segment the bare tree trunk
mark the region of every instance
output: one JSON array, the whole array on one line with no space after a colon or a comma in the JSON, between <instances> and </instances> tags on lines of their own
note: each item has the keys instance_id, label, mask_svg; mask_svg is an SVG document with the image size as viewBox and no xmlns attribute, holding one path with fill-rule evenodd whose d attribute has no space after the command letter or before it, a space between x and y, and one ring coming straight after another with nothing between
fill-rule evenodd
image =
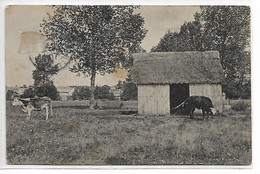
<instances>
[{"instance_id":1,"label":"bare tree trunk","mask_svg":"<svg viewBox=\"0 0 260 174\"><path fill-rule=\"evenodd\" d=\"M94 97L95 83L96 72L92 72L91 78L91 82L90 91L91 92L90 95L90 109L94 109Z\"/></svg>"}]
</instances>

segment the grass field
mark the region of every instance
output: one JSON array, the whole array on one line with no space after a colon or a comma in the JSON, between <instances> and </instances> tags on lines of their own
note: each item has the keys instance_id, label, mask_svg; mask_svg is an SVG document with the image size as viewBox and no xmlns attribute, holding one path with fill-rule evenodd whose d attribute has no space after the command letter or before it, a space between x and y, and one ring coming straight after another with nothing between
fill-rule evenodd
<instances>
[{"instance_id":1,"label":"grass field","mask_svg":"<svg viewBox=\"0 0 260 174\"><path fill-rule=\"evenodd\" d=\"M120 165L148 165L153 164L164 165L168 164L205 165L251 165L251 122L250 111L238 112L227 112L221 116L217 116L212 119L203 121L201 116L195 115L195 120L190 120L188 116L173 115L159 116L144 116L129 112L122 112L122 110L134 110L136 107L136 102L123 102L115 101L118 103L108 102L100 102L99 105L104 105L98 110L91 110L82 102L63 101L65 102L54 102L54 106L53 110L54 116L47 121L44 120L44 112L33 112L31 120L27 121L26 116L19 107L11 106L10 102L6 102L7 132L7 158L8 164L57 164Z\"/></svg>"}]
</instances>

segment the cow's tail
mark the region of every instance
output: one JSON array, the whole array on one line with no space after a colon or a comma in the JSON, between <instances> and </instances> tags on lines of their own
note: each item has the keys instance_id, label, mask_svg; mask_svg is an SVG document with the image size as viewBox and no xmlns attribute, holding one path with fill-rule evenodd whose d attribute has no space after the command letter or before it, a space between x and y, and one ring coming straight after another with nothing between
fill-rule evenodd
<instances>
[{"instance_id":1,"label":"cow's tail","mask_svg":"<svg viewBox=\"0 0 260 174\"><path fill-rule=\"evenodd\" d=\"M53 116L52 103L52 100L50 100L50 116L54 117Z\"/></svg>"},{"instance_id":2,"label":"cow's tail","mask_svg":"<svg viewBox=\"0 0 260 174\"><path fill-rule=\"evenodd\" d=\"M179 107L183 107L184 103L190 98L188 98L180 104L171 110L175 110L181 108Z\"/></svg>"}]
</instances>

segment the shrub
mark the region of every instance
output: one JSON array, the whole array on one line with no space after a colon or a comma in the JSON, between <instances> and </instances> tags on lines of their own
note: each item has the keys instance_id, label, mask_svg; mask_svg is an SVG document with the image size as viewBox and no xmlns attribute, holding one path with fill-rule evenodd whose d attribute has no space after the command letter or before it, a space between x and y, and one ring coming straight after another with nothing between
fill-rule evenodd
<instances>
[{"instance_id":1,"label":"shrub","mask_svg":"<svg viewBox=\"0 0 260 174\"><path fill-rule=\"evenodd\" d=\"M31 98L35 96L36 95L36 91L35 90L32 86L26 89L25 90L21 96L19 97L24 98Z\"/></svg>"},{"instance_id":2,"label":"shrub","mask_svg":"<svg viewBox=\"0 0 260 174\"><path fill-rule=\"evenodd\" d=\"M72 95L71 99L74 100L89 100L90 98L90 87L88 86L78 86L80 87L76 87ZM107 99L112 100L114 99L114 95L111 93L110 92L110 87L106 85L102 86L96 86L95 88L94 95L95 99Z\"/></svg>"},{"instance_id":3,"label":"shrub","mask_svg":"<svg viewBox=\"0 0 260 174\"><path fill-rule=\"evenodd\" d=\"M239 103L235 103L231 108L232 110L237 111L245 111L247 109L248 105L247 103L243 102L237 102Z\"/></svg>"},{"instance_id":4,"label":"shrub","mask_svg":"<svg viewBox=\"0 0 260 174\"><path fill-rule=\"evenodd\" d=\"M128 100L137 100L137 97L138 93L136 84L132 82L123 82L123 93L121 95L121 100L125 101Z\"/></svg>"},{"instance_id":5,"label":"shrub","mask_svg":"<svg viewBox=\"0 0 260 174\"><path fill-rule=\"evenodd\" d=\"M95 99L111 99L112 97L111 98L110 87L107 85L103 85L105 86L96 86L95 89L94 93L95 97Z\"/></svg>"},{"instance_id":6,"label":"shrub","mask_svg":"<svg viewBox=\"0 0 260 174\"><path fill-rule=\"evenodd\" d=\"M14 91L10 90L9 89L6 93L6 101L8 101L12 100L14 96L16 93Z\"/></svg>"},{"instance_id":7,"label":"shrub","mask_svg":"<svg viewBox=\"0 0 260 174\"><path fill-rule=\"evenodd\" d=\"M52 82L50 83L46 83L41 86L37 87L35 87L35 91L34 91L37 96L40 97L47 96L51 98L53 100L61 100L61 98L59 94L57 89Z\"/></svg>"},{"instance_id":8,"label":"shrub","mask_svg":"<svg viewBox=\"0 0 260 174\"><path fill-rule=\"evenodd\" d=\"M76 87L75 88L75 89L71 97L72 100L88 100L90 97L90 88L87 86L78 86Z\"/></svg>"}]
</instances>

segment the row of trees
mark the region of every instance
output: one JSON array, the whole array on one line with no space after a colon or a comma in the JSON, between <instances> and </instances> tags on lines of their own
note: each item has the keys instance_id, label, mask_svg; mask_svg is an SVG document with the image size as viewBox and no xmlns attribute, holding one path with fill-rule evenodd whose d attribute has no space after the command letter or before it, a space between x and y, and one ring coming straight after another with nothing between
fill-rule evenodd
<instances>
[{"instance_id":1,"label":"row of trees","mask_svg":"<svg viewBox=\"0 0 260 174\"><path fill-rule=\"evenodd\" d=\"M75 89L70 99L75 100L89 100L91 96L91 91L89 86L77 86L79 87L75 87ZM106 99L113 100L114 98L113 92L112 94L108 85L103 85L105 86L96 86L94 92L95 99Z\"/></svg>"},{"instance_id":2,"label":"row of trees","mask_svg":"<svg viewBox=\"0 0 260 174\"><path fill-rule=\"evenodd\" d=\"M25 98L29 98L37 96L41 97L42 96L48 96L54 100L61 100L61 98L57 90L57 89L52 82L50 83L46 83L38 87L33 86L31 85L25 89L23 94L19 97ZM116 88L121 91L120 99L125 101L128 100L137 100L137 89L136 84L131 81L127 80L128 81L119 81L118 85L121 87ZM75 87L75 89L72 95L67 98L70 100L89 100L91 96L91 91L89 86L77 86L79 87ZM106 85L102 86L96 86L94 92L95 99L103 99L114 100L115 98L112 91L111 90L110 86ZM12 90L8 90L6 94L6 100L12 100L15 95L18 95Z\"/></svg>"},{"instance_id":3,"label":"row of trees","mask_svg":"<svg viewBox=\"0 0 260 174\"><path fill-rule=\"evenodd\" d=\"M249 98L251 93L250 68L250 15L250 8L245 6L201 6L201 12L194 14L194 21L184 23L181 27L179 32L172 32L168 31L160 41L157 46L154 46L151 50L151 52L163 52L186 51L210 51L212 50L219 51L221 63L223 67L226 76L226 80L223 86L223 90L228 98Z\"/></svg>"},{"instance_id":4,"label":"row of trees","mask_svg":"<svg viewBox=\"0 0 260 174\"><path fill-rule=\"evenodd\" d=\"M51 98L53 100L61 100L61 98L57 90L57 89L53 83L54 82L49 82L39 86L29 86L20 97L25 98L31 98L36 96L40 97L47 96Z\"/></svg>"},{"instance_id":5,"label":"row of trees","mask_svg":"<svg viewBox=\"0 0 260 174\"><path fill-rule=\"evenodd\" d=\"M116 90L122 91L121 92L120 97L122 101L131 100L137 100L137 87L130 77L130 75L129 74L125 81L123 81L119 80L117 85L116 86ZM89 86L77 86L79 87L75 87L75 89L72 95L69 99L76 100L89 100L91 96L91 91ZM106 99L111 100L115 99L113 93L108 85L103 85L105 86L96 86L94 92L95 99Z\"/></svg>"},{"instance_id":6,"label":"row of trees","mask_svg":"<svg viewBox=\"0 0 260 174\"><path fill-rule=\"evenodd\" d=\"M18 97L27 98L31 98L37 96L39 97L46 96L50 97L53 100L60 100L61 98L51 78L53 75L57 74L58 70L58 66L54 64L53 58L49 55L40 55L35 57L35 61L34 64L36 68L32 73L34 81L34 84L27 87L24 84L23 88L25 88L24 92ZM116 84L116 89L122 91L121 96L120 96L122 100L137 100L137 89L136 84L133 83L131 76L131 71L129 71L128 76L125 81L119 81L117 85ZM68 99L77 100L89 100L91 97L91 90L89 86L79 86L74 88L75 89L72 95ZM103 86L95 86L94 95L96 99L106 99L113 100L114 96L109 85L105 85ZM8 89L6 96L6 100L12 100L13 96L18 95L13 91Z\"/></svg>"}]
</instances>

